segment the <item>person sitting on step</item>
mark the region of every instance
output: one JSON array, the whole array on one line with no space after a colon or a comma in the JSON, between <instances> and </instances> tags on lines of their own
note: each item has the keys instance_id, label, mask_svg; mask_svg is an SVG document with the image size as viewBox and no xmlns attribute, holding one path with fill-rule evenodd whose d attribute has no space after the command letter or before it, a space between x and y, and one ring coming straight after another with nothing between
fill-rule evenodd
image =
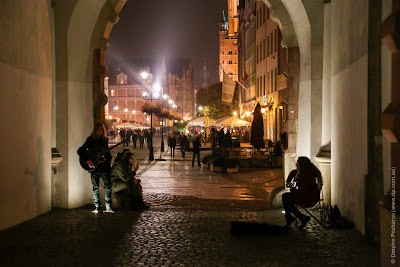
<instances>
[{"instance_id":1,"label":"person sitting on step","mask_svg":"<svg viewBox=\"0 0 400 267\"><path fill-rule=\"evenodd\" d=\"M115 194L125 189L127 190L129 195L130 201L130 208L134 210L146 209L148 206L143 200L143 194L141 184L140 185L141 180L134 178L138 169L139 169L139 164L134 165L134 161L135 155L131 152L127 152L123 158L117 163L113 164L111 172L112 190Z\"/></svg>"},{"instance_id":2,"label":"person sitting on step","mask_svg":"<svg viewBox=\"0 0 400 267\"><path fill-rule=\"evenodd\" d=\"M300 229L305 228L307 223L310 221L310 217L303 214L297 209L296 205L300 204L306 207L314 206L320 199L320 191L322 187L322 182L321 173L315 165L306 157L299 157L296 165L297 169L290 172L286 181L286 186L291 187L290 192L282 194L282 201L285 211L286 223L284 227L288 228L295 220L292 214L299 218L301 222Z\"/></svg>"}]
</instances>

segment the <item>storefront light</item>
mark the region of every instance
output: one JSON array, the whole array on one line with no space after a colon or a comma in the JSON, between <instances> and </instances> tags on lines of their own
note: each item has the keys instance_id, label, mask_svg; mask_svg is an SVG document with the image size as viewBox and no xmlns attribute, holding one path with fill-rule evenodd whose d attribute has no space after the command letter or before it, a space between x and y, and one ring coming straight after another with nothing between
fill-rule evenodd
<instances>
[{"instance_id":1,"label":"storefront light","mask_svg":"<svg viewBox=\"0 0 400 267\"><path fill-rule=\"evenodd\" d=\"M262 108L261 111L261 113L265 114L266 113L266 109L264 108Z\"/></svg>"}]
</instances>

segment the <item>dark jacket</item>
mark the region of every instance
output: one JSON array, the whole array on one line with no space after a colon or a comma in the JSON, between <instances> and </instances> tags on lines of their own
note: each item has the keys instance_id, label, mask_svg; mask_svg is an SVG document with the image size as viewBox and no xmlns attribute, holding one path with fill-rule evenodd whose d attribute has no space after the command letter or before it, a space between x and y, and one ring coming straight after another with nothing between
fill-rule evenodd
<instances>
[{"instance_id":1,"label":"dark jacket","mask_svg":"<svg viewBox=\"0 0 400 267\"><path fill-rule=\"evenodd\" d=\"M197 139L193 141L193 153L199 153L200 151L201 144L199 140L198 141Z\"/></svg>"},{"instance_id":2,"label":"dark jacket","mask_svg":"<svg viewBox=\"0 0 400 267\"><path fill-rule=\"evenodd\" d=\"M113 192L117 192L127 188L127 187L126 183L135 178L136 172L134 171L130 171L127 165L122 162L117 162L112 166L111 173L112 190Z\"/></svg>"},{"instance_id":3,"label":"dark jacket","mask_svg":"<svg viewBox=\"0 0 400 267\"><path fill-rule=\"evenodd\" d=\"M176 145L176 138L174 137L169 137L168 140L168 146L175 147Z\"/></svg>"},{"instance_id":4,"label":"dark jacket","mask_svg":"<svg viewBox=\"0 0 400 267\"><path fill-rule=\"evenodd\" d=\"M96 140L91 136L89 136L86 140L84 144L77 150L78 155L85 161L89 161L89 151L94 149L98 147L100 147L106 151L103 155L105 160L103 162L99 163L96 169L91 173L109 173L111 169L111 161L112 157L110 152L108 149L108 138L100 138Z\"/></svg>"}]
</instances>

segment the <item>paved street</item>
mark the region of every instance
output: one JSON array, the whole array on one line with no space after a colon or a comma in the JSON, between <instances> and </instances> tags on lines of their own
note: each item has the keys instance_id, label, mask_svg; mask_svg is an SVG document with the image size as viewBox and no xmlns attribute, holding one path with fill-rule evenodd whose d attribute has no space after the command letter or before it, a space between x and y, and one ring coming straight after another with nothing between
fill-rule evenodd
<instances>
[{"instance_id":1,"label":"paved street","mask_svg":"<svg viewBox=\"0 0 400 267\"><path fill-rule=\"evenodd\" d=\"M146 160L148 149L135 152L142 165L141 178L146 201L151 205L151 209L141 212L121 210L114 214L93 214L91 206L70 210L58 209L0 232L0 266L379 266L378 247L366 243L363 236L355 230L324 229L312 222L305 230L294 229L283 235L233 236L229 234L231 221L240 220L262 222L278 225L284 225L282 209L268 210L268 194L283 182L280 170L256 169L243 170L236 174L221 174L210 172L206 167L191 167L191 153L187 153L187 158L183 160L178 150L173 161L168 153L164 153L163 157L167 161L157 161L150 163Z\"/></svg>"}]
</instances>

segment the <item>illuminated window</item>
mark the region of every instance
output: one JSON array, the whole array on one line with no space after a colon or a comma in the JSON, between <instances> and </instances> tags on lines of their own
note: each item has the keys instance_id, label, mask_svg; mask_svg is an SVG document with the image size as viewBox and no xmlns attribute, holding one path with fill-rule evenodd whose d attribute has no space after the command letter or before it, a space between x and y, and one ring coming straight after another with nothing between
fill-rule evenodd
<instances>
[{"instance_id":1,"label":"illuminated window","mask_svg":"<svg viewBox=\"0 0 400 267\"><path fill-rule=\"evenodd\" d=\"M111 90L111 96L115 96L115 90Z\"/></svg>"},{"instance_id":2,"label":"illuminated window","mask_svg":"<svg viewBox=\"0 0 400 267\"><path fill-rule=\"evenodd\" d=\"M123 81L121 79L120 84L123 84Z\"/></svg>"}]
</instances>

